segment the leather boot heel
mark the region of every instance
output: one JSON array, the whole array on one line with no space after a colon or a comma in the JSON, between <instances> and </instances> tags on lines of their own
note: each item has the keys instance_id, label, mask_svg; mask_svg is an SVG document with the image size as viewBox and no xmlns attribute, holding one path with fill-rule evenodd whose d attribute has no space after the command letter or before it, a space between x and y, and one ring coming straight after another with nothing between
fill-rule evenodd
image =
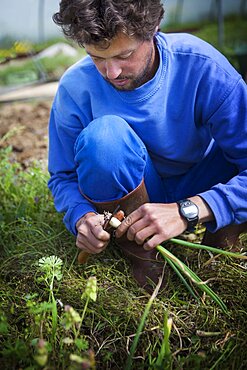
<instances>
[{"instance_id":1,"label":"leather boot heel","mask_svg":"<svg viewBox=\"0 0 247 370\"><path fill-rule=\"evenodd\" d=\"M210 233L207 229L206 231L201 244L220 248L230 247L231 246L238 247L240 243L241 242L239 238L240 234L245 233L247 233L247 222L245 222L245 223L237 225L229 225L221 229L214 233Z\"/></svg>"}]
</instances>

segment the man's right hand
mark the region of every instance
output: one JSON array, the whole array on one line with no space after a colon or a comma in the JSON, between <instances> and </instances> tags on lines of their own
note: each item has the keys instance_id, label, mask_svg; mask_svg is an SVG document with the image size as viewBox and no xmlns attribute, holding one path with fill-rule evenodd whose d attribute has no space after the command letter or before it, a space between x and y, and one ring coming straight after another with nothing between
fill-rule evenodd
<instances>
[{"instance_id":1,"label":"man's right hand","mask_svg":"<svg viewBox=\"0 0 247 370\"><path fill-rule=\"evenodd\" d=\"M97 214L90 212L86 214L77 222L76 227L78 232L76 242L76 246L82 250L86 251L88 253L93 254L97 254L103 251L107 246L110 240L110 234L103 229L104 220L104 216L101 214Z\"/></svg>"}]
</instances>

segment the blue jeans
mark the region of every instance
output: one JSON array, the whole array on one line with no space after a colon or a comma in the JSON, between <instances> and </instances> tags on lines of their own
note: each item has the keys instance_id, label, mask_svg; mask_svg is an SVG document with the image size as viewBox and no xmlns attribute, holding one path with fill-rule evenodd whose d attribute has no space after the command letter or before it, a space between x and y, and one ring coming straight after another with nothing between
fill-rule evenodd
<instances>
[{"instance_id":1,"label":"blue jeans","mask_svg":"<svg viewBox=\"0 0 247 370\"><path fill-rule=\"evenodd\" d=\"M127 123L122 118L108 115L98 118L92 121L80 134L75 144L75 160L77 164L77 170L79 185L81 192L94 201L104 202L121 198L136 188L140 183L143 178L150 198L150 202L165 203L169 203L201 193L209 189L214 185L220 182L225 183L238 172L235 166L226 161L220 148L215 144L209 153L203 160L192 167L187 173L180 175L167 178L161 178L157 172L153 164L145 145L142 141Z\"/></svg>"}]
</instances>

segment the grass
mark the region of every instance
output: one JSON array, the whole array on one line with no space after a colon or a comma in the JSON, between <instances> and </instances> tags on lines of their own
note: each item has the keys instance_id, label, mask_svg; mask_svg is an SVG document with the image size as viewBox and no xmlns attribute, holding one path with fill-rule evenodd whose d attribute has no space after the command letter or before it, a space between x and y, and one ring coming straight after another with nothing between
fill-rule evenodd
<instances>
[{"instance_id":1,"label":"grass","mask_svg":"<svg viewBox=\"0 0 247 370\"><path fill-rule=\"evenodd\" d=\"M0 321L0 367L7 369L81 369L83 365L90 369L123 369L130 362L129 353L133 354L131 361L131 369L164 369L161 358L169 349L169 356L166 360L166 369L245 369L247 365L247 299L246 295L247 267L246 262L223 256L213 258L209 251L195 250L171 243L166 245L166 249L175 254L215 291L226 305L228 310L227 316L208 296L203 295L199 301L193 298L168 265L164 271L167 282L165 291L160 291L148 307L149 314L143 319L150 297L146 292L139 288L131 277L128 264L120 255L113 245L100 255L90 258L86 265L78 265L74 238L64 228L61 215L55 213L52 200L46 186L48 175L35 163L24 173L19 164L10 160L10 149L0 150L0 195L1 199L0 212L0 292L1 298ZM61 259L57 280L54 270L48 274L40 267L52 257ZM172 322L171 332L167 332L163 316L168 314ZM247 247L247 237L243 234L243 246ZM49 282L52 276L52 287ZM54 310L54 299L57 305Z\"/></svg>"}]
</instances>

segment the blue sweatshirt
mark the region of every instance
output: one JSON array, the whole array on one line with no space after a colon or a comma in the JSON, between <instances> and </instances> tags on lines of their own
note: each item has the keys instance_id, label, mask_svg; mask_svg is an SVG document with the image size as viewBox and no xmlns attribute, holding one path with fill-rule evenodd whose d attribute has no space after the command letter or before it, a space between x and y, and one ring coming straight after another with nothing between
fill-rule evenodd
<instances>
[{"instance_id":1,"label":"blue sweatshirt","mask_svg":"<svg viewBox=\"0 0 247 370\"><path fill-rule=\"evenodd\" d=\"M127 121L145 144L156 168L161 177L165 178L186 173L191 167L203 159L214 141L221 147L227 160L237 166L240 173L225 184L218 184L207 191L200 194L212 209L216 220L211 230L215 231L231 223L241 223L247 221L247 91L245 82L222 54L205 42L191 35L185 34L168 34L158 33L155 37L160 59L160 65L153 79L133 91L118 91L101 76L90 57L86 57L68 69L61 79L51 112L49 128L49 169L51 176L48 185L53 194L56 208L59 212L65 212L64 221L69 231L76 234L75 223L86 213L94 210L93 206L79 193L74 156L74 144L81 131L94 119L104 115L118 115Z\"/></svg>"}]
</instances>

